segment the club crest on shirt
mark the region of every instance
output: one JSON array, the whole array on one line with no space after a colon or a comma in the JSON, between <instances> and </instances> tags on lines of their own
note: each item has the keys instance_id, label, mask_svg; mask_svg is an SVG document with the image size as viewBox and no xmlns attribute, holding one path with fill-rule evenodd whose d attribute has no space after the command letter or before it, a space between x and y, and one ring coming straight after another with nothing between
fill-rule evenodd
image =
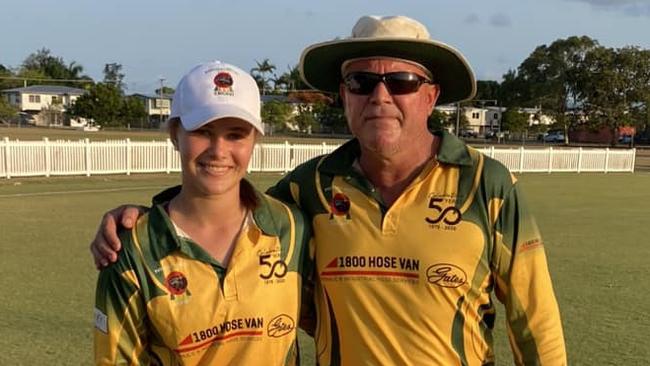
<instances>
[{"instance_id":1,"label":"club crest on shirt","mask_svg":"<svg viewBox=\"0 0 650 366\"><path fill-rule=\"evenodd\" d=\"M351 218L350 213L351 203L350 199L344 194L340 192L334 194L330 202L330 220L334 219L334 217L344 217L348 220L352 219Z\"/></svg>"},{"instance_id":2,"label":"club crest on shirt","mask_svg":"<svg viewBox=\"0 0 650 366\"><path fill-rule=\"evenodd\" d=\"M234 81L231 74L225 71L217 72L217 75L213 79L215 86L214 91L215 95L224 95L233 96L234 94L233 87Z\"/></svg>"},{"instance_id":3,"label":"club crest on shirt","mask_svg":"<svg viewBox=\"0 0 650 366\"><path fill-rule=\"evenodd\" d=\"M432 229L436 229L452 231L456 230L456 226L462 221L462 213L455 205L458 199L456 196L444 194L430 194L427 204L427 208L424 220Z\"/></svg>"},{"instance_id":4,"label":"club crest on shirt","mask_svg":"<svg viewBox=\"0 0 650 366\"><path fill-rule=\"evenodd\" d=\"M284 278L288 272L288 268L287 264L282 257L279 244L277 247L262 249L258 251L259 277L267 284L286 282Z\"/></svg>"},{"instance_id":5,"label":"club crest on shirt","mask_svg":"<svg viewBox=\"0 0 650 366\"><path fill-rule=\"evenodd\" d=\"M182 272L176 271L171 271L165 279L165 286L169 292L172 300L175 300L177 297L186 295L191 296L190 292L188 288L188 281L186 277Z\"/></svg>"}]
</instances>

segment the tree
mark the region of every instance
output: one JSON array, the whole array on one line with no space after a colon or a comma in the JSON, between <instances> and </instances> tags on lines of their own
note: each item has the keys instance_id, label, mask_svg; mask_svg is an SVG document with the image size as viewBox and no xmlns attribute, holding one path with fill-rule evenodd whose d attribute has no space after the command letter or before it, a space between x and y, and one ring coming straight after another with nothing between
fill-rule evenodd
<instances>
[{"instance_id":1,"label":"tree","mask_svg":"<svg viewBox=\"0 0 650 366\"><path fill-rule=\"evenodd\" d=\"M175 90L176 89L166 86L162 86L163 96L171 96L174 94ZM159 96L160 94L161 88L157 88L154 92L156 96Z\"/></svg>"},{"instance_id":2,"label":"tree","mask_svg":"<svg viewBox=\"0 0 650 366\"><path fill-rule=\"evenodd\" d=\"M453 128L456 129L456 125L458 121L458 125L459 123L458 129L456 132L457 135L459 135L461 130L462 131L467 129L469 125L469 121L467 117L463 111L463 106L461 103L460 109L461 113L460 112L460 117L459 121L458 118L457 111L454 111L449 117L449 124L455 127Z\"/></svg>"},{"instance_id":3,"label":"tree","mask_svg":"<svg viewBox=\"0 0 650 366\"><path fill-rule=\"evenodd\" d=\"M42 72L47 78L58 79L68 79L68 68L63 59L52 55L50 49L43 48L31 54L23 61L22 68L26 70L33 70Z\"/></svg>"},{"instance_id":4,"label":"tree","mask_svg":"<svg viewBox=\"0 0 650 366\"><path fill-rule=\"evenodd\" d=\"M122 65L118 63L109 63L105 65L103 72L104 74L104 83L111 84L121 91L125 89L123 80L125 75L122 71Z\"/></svg>"},{"instance_id":5,"label":"tree","mask_svg":"<svg viewBox=\"0 0 650 366\"><path fill-rule=\"evenodd\" d=\"M441 131L450 125L450 120L449 116L435 108L432 113L428 118L427 123L428 129L431 131Z\"/></svg>"},{"instance_id":6,"label":"tree","mask_svg":"<svg viewBox=\"0 0 650 366\"><path fill-rule=\"evenodd\" d=\"M284 131L287 127L287 125L293 123L293 107L288 103L273 100L263 104L261 109L262 121L270 125L274 131Z\"/></svg>"},{"instance_id":7,"label":"tree","mask_svg":"<svg viewBox=\"0 0 650 366\"><path fill-rule=\"evenodd\" d=\"M314 131L320 124L319 132L332 132L332 126L327 123L336 121L336 112L331 108L334 102L333 98L323 93L316 91L311 91L301 90L299 91L292 91L288 93L287 98L288 100L298 106L298 113L295 117L295 121L301 131Z\"/></svg>"},{"instance_id":8,"label":"tree","mask_svg":"<svg viewBox=\"0 0 650 366\"><path fill-rule=\"evenodd\" d=\"M496 101L500 99L501 85L497 81L487 80L477 80L477 93L474 99L479 100L494 100Z\"/></svg>"},{"instance_id":9,"label":"tree","mask_svg":"<svg viewBox=\"0 0 650 366\"><path fill-rule=\"evenodd\" d=\"M321 132L337 133L344 134L349 134L349 131L346 117L343 109L338 102L330 101L332 102L324 101L319 101L313 104L313 112L321 127Z\"/></svg>"},{"instance_id":10,"label":"tree","mask_svg":"<svg viewBox=\"0 0 650 366\"><path fill-rule=\"evenodd\" d=\"M0 97L0 122L7 124L10 124L11 120L17 115L18 109L12 106L2 97Z\"/></svg>"},{"instance_id":11,"label":"tree","mask_svg":"<svg viewBox=\"0 0 650 366\"><path fill-rule=\"evenodd\" d=\"M99 83L90 87L87 93L79 97L69 110L69 112L72 116L90 119L103 126L124 126L124 121L119 118L123 112L123 100L121 91L114 84Z\"/></svg>"},{"instance_id":12,"label":"tree","mask_svg":"<svg viewBox=\"0 0 650 366\"><path fill-rule=\"evenodd\" d=\"M301 132L311 133L315 128L318 124L318 122L312 108L301 108L298 114L293 118L298 127Z\"/></svg>"},{"instance_id":13,"label":"tree","mask_svg":"<svg viewBox=\"0 0 650 366\"><path fill-rule=\"evenodd\" d=\"M16 80L6 79L0 79L0 90L8 89L16 87L20 85L20 81ZM0 64L0 77L4 78L13 77L15 76L11 69L8 68L3 65Z\"/></svg>"},{"instance_id":14,"label":"tree","mask_svg":"<svg viewBox=\"0 0 650 366\"><path fill-rule=\"evenodd\" d=\"M535 104L530 102L531 99L529 91L525 85L525 81L521 78L519 78L516 71L511 69L507 73L503 75L503 80L501 84L499 98L498 98L500 105L504 106L507 108L513 107L519 105L528 105L532 106Z\"/></svg>"},{"instance_id":15,"label":"tree","mask_svg":"<svg viewBox=\"0 0 650 366\"><path fill-rule=\"evenodd\" d=\"M282 74L279 80L281 83L286 84L288 90L291 91L302 90L306 90L311 89L305 84L300 75L299 69L297 65L292 67L288 67L288 71Z\"/></svg>"},{"instance_id":16,"label":"tree","mask_svg":"<svg viewBox=\"0 0 650 366\"><path fill-rule=\"evenodd\" d=\"M539 106L548 114L552 116L564 129L568 139L568 129L571 122L567 117L566 113L569 105L575 104L577 94L574 76L576 68L582 61L590 50L599 47L598 42L586 36L579 37L573 36L566 39L558 39L549 46L544 45L538 46L518 68L516 76L510 72L504 76L502 87L513 87L514 91L510 93L508 100L509 106L513 104L530 107Z\"/></svg>"},{"instance_id":17,"label":"tree","mask_svg":"<svg viewBox=\"0 0 650 366\"><path fill-rule=\"evenodd\" d=\"M22 63L21 74L27 74L30 72L35 72L44 79L80 80L87 80L91 81L92 79L86 75L82 75L83 70L83 66L73 61L67 66L63 58L52 55L50 49L43 48L31 54ZM78 83L67 81L61 83L65 85L78 86Z\"/></svg>"},{"instance_id":18,"label":"tree","mask_svg":"<svg viewBox=\"0 0 650 366\"><path fill-rule=\"evenodd\" d=\"M517 108L508 108L508 110L502 115L501 128L502 131L508 131L512 133L521 133L527 130L529 126L528 119L526 115L522 113L521 114ZM523 133L522 136L523 139Z\"/></svg>"},{"instance_id":19,"label":"tree","mask_svg":"<svg viewBox=\"0 0 650 366\"><path fill-rule=\"evenodd\" d=\"M617 143L618 129L623 126L639 125L639 119L645 119L648 97L650 97L650 54L635 47L628 47L617 49L600 47L590 51L576 70L576 84L581 104L581 110L585 117L585 122L594 129L607 128L611 131L612 144Z\"/></svg>"},{"instance_id":20,"label":"tree","mask_svg":"<svg viewBox=\"0 0 650 366\"><path fill-rule=\"evenodd\" d=\"M143 123L147 114L144 103L136 97L132 96L128 96L123 99L121 108L119 114L122 120L123 125L125 121L129 126L134 126L139 124L142 129Z\"/></svg>"},{"instance_id":21,"label":"tree","mask_svg":"<svg viewBox=\"0 0 650 366\"><path fill-rule=\"evenodd\" d=\"M64 124L64 116L63 109L61 104L51 104L41 109L40 116L41 116L41 120L45 125L50 126L60 126Z\"/></svg>"},{"instance_id":22,"label":"tree","mask_svg":"<svg viewBox=\"0 0 650 366\"><path fill-rule=\"evenodd\" d=\"M629 112L632 123L636 129L637 134L641 133L647 136L649 131L650 123L650 49L643 50L635 48L631 51L634 55L632 64L633 66L634 89L631 95L631 99L629 102Z\"/></svg>"},{"instance_id":23,"label":"tree","mask_svg":"<svg viewBox=\"0 0 650 366\"><path fill-rule=\"evenodd\" d=\"M276 66L270 63L269 59L265 58L262 62L256 61L256 67L251 68L251 73L254 78L258 84L258 86L263 94L266 94L266 91L270 89L269 81L271 80L268 75L272 75L276 68Z\"/></svg>"},{"instance_id":24,"label":"tree","mask_svg":"<svg viewBox=\"0 0 650 366\"><path fill-rule=\"evenodd\" d=\"M277 94L284 91L285 92L289 91L291 81L287 73L284 73L279 76L278 76L274 74L274 75L272 79L274 87L273 92Z\"/></svg>"}]
</instances>

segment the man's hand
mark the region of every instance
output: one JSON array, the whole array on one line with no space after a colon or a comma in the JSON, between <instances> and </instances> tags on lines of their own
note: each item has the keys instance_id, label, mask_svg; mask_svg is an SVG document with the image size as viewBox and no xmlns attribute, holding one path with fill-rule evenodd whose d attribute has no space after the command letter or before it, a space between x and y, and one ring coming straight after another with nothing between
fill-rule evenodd
<instances>
[{"instance_id":1,"label":"man's hand","mask_svg":"<svg viewBox=\"0 0 650 366\"><path fill-rule=\"evenodd\" d=\"M117 260L117 253L121 248L121 243L117 233L118 222L123 227L127 229L133 228L139 216L144 212L145 208L141 206L128 205L124 205L105 213L98 229L95 237L90 246L90 250L94 258L95 264L98 270Z\"/></svg>"}]
</instances>

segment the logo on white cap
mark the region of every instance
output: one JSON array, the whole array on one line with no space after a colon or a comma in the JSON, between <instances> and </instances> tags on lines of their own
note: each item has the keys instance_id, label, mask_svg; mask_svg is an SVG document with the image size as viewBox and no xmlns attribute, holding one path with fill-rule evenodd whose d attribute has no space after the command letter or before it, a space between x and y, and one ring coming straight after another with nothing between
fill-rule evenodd
<instances>
[{"instance_id":1,"label":"logo on white cap","mask_svg":"<svg viewBox=\"0 0 650 366\"><path fill-rule=\"evenodd\" d=\"M210 122L225 118L237 118L248 122L261 133L264 134L261 118L261 105L259 89L254 79L245 71L235 66L218 61L213 61L198 65L189 71L180 81L177 87L172 101L171 118L179 117L183 126L188 131L197 129Z\"/></svg>"},{"instance_id":2,"label":"logo on white cap","mask_svg":"<svg viewBox=\"0 0 650 366\"><path fill-rule=\"evenodd\" d=\"M233 86L234 82L232 76L227 72L223 71L218 73L214 78L213 81L215 85L215 89L214 90L216 95L227 95L232 96L234 95Z\"/></svg>"}]
</instances>

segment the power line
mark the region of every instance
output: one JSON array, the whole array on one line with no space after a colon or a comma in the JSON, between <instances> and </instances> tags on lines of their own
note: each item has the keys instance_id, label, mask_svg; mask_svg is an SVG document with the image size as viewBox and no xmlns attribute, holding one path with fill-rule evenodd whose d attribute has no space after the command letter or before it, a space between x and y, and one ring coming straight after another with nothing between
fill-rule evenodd
<instances>
[{"instance_id":1,"label":"power line","mask_svg":"<svg viewBox=\"0 0 650 366\"><path fill-rule=\"evenodd\" d=\"M68 79L58 79L40 78L18 77L0 77L0 79L7 80L20 80L41 81L46 81L65 82L86 83L95 83L95 81L94 80L90 80Z\"/></svg>"}]
</instances>

